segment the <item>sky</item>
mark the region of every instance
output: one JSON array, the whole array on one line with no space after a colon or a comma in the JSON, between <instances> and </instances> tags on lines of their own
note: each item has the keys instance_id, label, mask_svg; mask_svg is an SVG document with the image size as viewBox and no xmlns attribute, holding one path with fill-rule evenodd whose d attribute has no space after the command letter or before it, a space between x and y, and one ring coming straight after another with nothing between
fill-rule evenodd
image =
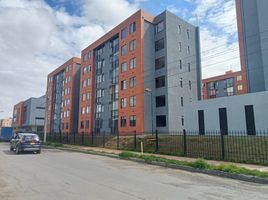
<instances>
[{"instance_id":1,"label":"sky","mask_svg":"<svg viewBox=\"0 0 268 200\"><path fill-rule=\"evenodd\" d=\"M196 26L200 26L202 70L202 77L205 78L222 74L229 70L238 71L240 67L235 6L235 0L0 0L0 106L0 118L12 117L13 107L16 103L23 101L31 97L38 97L45 94L46 86L47 74L62 64L70 58L76 56L80 57L80 52L89 45L139 9L143 9L148 12L154 15L159 14L165 10L168 10L173 13Z\"/></svg>"}]
</instances>

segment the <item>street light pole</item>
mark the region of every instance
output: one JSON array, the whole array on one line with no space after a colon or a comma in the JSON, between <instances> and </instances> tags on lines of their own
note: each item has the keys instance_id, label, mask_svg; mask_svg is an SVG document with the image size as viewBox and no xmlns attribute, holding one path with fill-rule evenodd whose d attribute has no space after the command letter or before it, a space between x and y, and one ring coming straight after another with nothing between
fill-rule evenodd
<instances>
[{"instance_id":1,"label":"street light pole","mask_svg":"<svg viewBox=\"0 0 268 200\"><path fill-rule=\"evenodd\" d=\"M152 136L153 134L153 98L152 89L148 88L146 88L145 91L146 92L150 94L151 98L151 126Z\"/></svg>"}]
</instances>

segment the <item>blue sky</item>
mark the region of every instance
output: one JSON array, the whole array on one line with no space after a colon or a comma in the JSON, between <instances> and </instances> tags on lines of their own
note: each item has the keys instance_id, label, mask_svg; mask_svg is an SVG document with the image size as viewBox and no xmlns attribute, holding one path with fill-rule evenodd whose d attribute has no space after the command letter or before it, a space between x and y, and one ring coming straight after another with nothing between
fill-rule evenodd
<instances>
[{"instance_id":1,"label":"blue sky","mask_svg":"<svg viewBox=\"0 0 268 200\"><path fill-rule=\"evenodd\" d=\"M157 15L166 9L189 22L195 25L197 24L196 16L198 16L200 26L202 71L203 78L222 74L229 69L236 70L240 70L239 52L237 40L237 32L235 8L235 0L0 0L0 72L0 89L1 93L0 104L0 109L5 111L0 113L0 118L12 116L13 105L30 97L37 97L45 94L46 86L47 74L59 66L71 57L80 55L81 50L89 45L136 11L141 8L154 15ZM27 76L27 81L20 82L19 86L15 80L26 79Z\"/></svg>"}]
</instances>

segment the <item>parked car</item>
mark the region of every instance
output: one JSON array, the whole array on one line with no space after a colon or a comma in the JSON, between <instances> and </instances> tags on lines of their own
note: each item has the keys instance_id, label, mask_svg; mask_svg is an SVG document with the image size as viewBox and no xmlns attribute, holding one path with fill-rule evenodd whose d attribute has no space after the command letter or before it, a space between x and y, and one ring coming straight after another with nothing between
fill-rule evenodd
<instances>
[{"instance_id":1,"label":"parked car","mask_svg":"<svg viewBox=\"0 0 268 200\"><path fill-rule=\"evenodd\" d=\"M16 136L11 139L10 144L10 151L14 151L18 154L21 152L31 151L40 154L41 152L41 142L38 135L33 133L17 133Z\"/></svg>"}]
</instances>

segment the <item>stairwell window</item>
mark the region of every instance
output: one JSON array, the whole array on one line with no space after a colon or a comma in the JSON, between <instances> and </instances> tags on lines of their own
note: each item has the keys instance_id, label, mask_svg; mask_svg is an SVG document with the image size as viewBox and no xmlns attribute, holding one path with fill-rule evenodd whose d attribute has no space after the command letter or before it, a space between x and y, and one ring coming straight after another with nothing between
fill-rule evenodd
<instances>
[{"instance_id":1,"label":"stairwell window","mask_svg":"<svg viewBox=\"0 0 268 200\"><path fill-rule=\"evenodd\" d=\"M164 38L161 39L155 42L155 51L158 51L164 49Z\"/></svg>"},{"instance_id":2,"label":"stairwell window","mask_svg":"<svg viewBox=\"0 0 268 200\"><path fill-rule=\"evenodd\" d=\"M135 39L129 42L131 43L128 45L130 45L129 48L130 51L134 51L136 48L136 40Z\"/></svg>"},{"instance_id":3,"label":"stairwell window","mask_svg":"<svg viewBox=\"0 0 268 200\"><path fill-rule=\"evenodd\" d=\"M158 33L164 30L164 21L159 22L157 25L156 23L155 29L155 33Z\"/></svg>"}]
</instances>

